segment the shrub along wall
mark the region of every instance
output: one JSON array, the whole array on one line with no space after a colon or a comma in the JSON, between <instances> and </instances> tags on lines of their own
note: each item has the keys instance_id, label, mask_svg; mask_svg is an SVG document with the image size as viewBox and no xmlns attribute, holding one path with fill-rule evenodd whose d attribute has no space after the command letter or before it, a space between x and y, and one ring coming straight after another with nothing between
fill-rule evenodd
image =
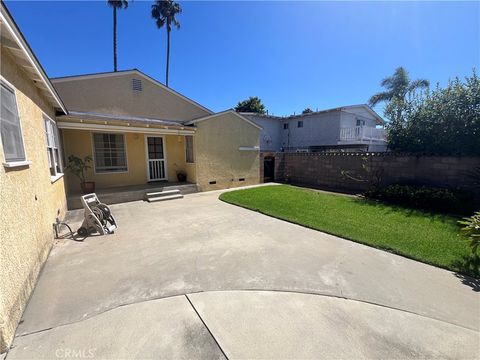
<instances>
[{"instance_id":1,"label":"shrub along wall","mask_svg":"<svg viewBox=\"0 0 480 360\"><path fill-rule=\"evenodd\" d=\"M381 174L381 185L386 185L398 183L419 184L443 187L458 188L475 191L473 181L467 176L469 172L480 166L480 157L454 156L428 156L402 155L390 153L275 153L275 180L296 184L308 185L321 188L354 192L362 191L368 189L370 184L364 181L356 181L342 174L342 170L355 178L366 178L371 177L375 174ZM368 173L363 169L368 167Z\"/></svg>"}]
</instances>

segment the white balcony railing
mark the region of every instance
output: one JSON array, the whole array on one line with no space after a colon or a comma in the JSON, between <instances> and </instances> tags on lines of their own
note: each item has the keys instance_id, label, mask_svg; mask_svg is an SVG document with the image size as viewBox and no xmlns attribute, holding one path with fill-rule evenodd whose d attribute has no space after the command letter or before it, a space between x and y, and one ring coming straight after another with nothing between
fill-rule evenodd
<instances>
[{"instance_id":1,"label":"white balcony railing","mask_svg":"<svg viewBox=\"0 0 480 360\"><path fill-rule=\"evenodd\" d=\"M371 127L357 126L358 127L340 128L340 141L386 141L386 134L384 129Z\"/></svg>"}]
</instances>

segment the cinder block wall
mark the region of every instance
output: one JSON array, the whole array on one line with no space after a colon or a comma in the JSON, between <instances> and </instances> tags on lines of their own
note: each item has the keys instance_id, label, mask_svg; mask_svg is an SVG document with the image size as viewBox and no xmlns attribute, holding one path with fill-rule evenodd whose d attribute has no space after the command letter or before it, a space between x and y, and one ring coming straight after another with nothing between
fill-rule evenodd
<instances>
[{"instance_id":1,"label":"cinder block wall","mask_svg":"<svg viewBox=\"0 0 480 360\"><path fill-rule=\"evenodd\" d=\"M369 154L359 153L275 153L276 180L299 184L303 184L328 189L336 189L351 192L363 191L369 186L367 182L356 181L341 174L343 170L354 177L365 177L365 172L361 166L367 166L370 170L370 174L382 173L381 184L386 185L396 183L415 183L458 188L473 189L471 180L467 176L468 172L480 166L480 157L454 156L426 156L400 155L388 153L373 153Z\"/></svg>"}]
</instances>

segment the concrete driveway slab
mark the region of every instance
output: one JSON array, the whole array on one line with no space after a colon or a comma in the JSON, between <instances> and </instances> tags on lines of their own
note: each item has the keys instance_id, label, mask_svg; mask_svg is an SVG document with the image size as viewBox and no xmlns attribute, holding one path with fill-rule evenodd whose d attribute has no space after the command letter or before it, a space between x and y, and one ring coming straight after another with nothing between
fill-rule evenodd
<instances>
[{"instance_id":1,"label":"concrete driveway slab","mask_svg":"<svg viewBox=\"0 0 480 360\"><path fill-rule=\"evenodd\" d=\"M273 218L222 202L218 198L219 192L190 194L179 200L157 203L135 202L111 206L119 225L114 235L89 237L83 242L64 240L54 248L44 268L18 330L18 335L30 333L86 319L119 306L149 300L202 291L233 290L280 290L331 295L374 303L408 311L473 329L480 330L480 297L472 288L463 284L453 273L382 251Z\"/></svg>"},{"instance_id":2,"label":"concrete driveway slab","mask_svg":"<svg viewBox=\"0 0 480 360\"><path fill-rule=\"evenodd\" d=\"M408 359L415 358L474 359L479 357L480 336L478 332L428 318L401 311L351 300L323 296L292 293L245 291L199 293L187 295L229 359Z\"/></svg>"},{"instance_id":3,"label":"concrete driveway slab","mask_svg":"<svg viewBox=\"0 0 480 360\"><path fill-rule=\"evenodd\" d=\"M86 320L25 336L16 338L14 347L8 354L8 359L53 359L57 358L98 359L224 359L222 352L198 317L185 296L180 296L154 301L144 302L116 308Z\"/></svg>"}]
</instances>

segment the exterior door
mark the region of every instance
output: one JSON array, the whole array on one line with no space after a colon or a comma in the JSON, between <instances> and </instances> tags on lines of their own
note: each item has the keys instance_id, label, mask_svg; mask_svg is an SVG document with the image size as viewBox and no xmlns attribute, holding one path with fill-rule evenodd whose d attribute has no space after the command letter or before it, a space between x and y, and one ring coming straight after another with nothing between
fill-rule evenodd
<instances>
[{"instance_id":1,"label":"exterior door","mask_svg":"<svg viewBox=\"0 0 480 360\"><path fill-rule=\"evenodd\" d=\"M160 136L146 136L147 165L148 177L148 181L152 181L167 180L164 144L164 138Z\"/></svg>"},{"instance_id":2,"label":"exterior door","mask_svg":"<svg viewBox=\"0 0 480 360\"><path fill-rule=\"evenodd\" d=\"M263 178L264 183L271 182L275 180L274 178L275 166L275 158L272 156L266 156L264 159L264 180Z\"/></svg>"}]
</instances>

